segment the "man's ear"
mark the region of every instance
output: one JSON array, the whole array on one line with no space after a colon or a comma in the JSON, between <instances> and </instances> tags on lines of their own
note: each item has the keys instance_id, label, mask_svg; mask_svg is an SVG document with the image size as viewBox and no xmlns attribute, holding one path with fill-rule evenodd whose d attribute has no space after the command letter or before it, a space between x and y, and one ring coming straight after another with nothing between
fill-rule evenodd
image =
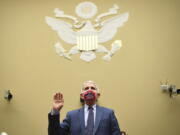
<instances>
[{"instance_id":1,"label":"man's ear","mask_svg":"<svg viewBox=\"0 0 180 135\"><path fill-rule=\"evenodd\" d=\"M100 93L97 93L97 97L99 98L100 97Z\"/></svg>"},{"instance_id":2,"label":"man's ear","mask_svg":"<svg viewBox=\"0 0 180 135\"><path fill-rule=\"evenodd\" d=\"M83 94L81 92L80 97L82 99L84 99Z\"/></svg>"}]
</instances>

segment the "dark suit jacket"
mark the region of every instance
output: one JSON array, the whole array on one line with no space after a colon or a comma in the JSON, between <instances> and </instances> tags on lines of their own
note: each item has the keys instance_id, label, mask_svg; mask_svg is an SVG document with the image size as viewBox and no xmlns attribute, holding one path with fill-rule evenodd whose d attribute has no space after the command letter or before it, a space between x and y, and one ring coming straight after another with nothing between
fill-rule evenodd
<instances>
[{"instance_id":1,"label":"dark suit jacket","mask_svg":"<svg viewBox=\"0 0 180 135\"><path fill-rule=\"evenodd\" d=\"M66 117L61 124L59 121L59 115L51 115L49 112L49 122L48 131L48 135L86 135L84 134L85 128L84 111L84 107L81 108L73 111L68 112ZM96 108L96 117L94 131L94 135L121 135L120 129L118 123L118 122L114 114L113 110L107 108L101 107L97 105Z\"/></svg>"}]
</instances>

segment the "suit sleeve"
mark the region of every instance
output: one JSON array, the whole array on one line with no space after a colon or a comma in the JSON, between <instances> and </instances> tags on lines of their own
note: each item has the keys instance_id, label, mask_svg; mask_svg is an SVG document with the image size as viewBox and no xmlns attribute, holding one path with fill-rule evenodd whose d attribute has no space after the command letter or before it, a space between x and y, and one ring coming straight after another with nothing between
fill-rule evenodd
<instances>
[{"instance_id":1,"label":"suit sleeve","mask_svg":"<svg viewBox=\"0 0 180 135\"><path fill-rule=\"evenodd\" d=\"M60 114L52 115L50 112L48 115L49 124L48 127L48 135L67 135L69 134L70 124L70 118L68 114L67 115L65 119L64 119L62 123L60 123Z\"/></svg>"},{"instance_id":2,"label":"suit sleeve","mask_svg":"<svg viewBox=\"0 0 180 135\"><path fill-rule=\"evenodd\" d=\"M111 135L122 135L120 130L118 122L114 113L114 111L112 111L111 116Z\"/></svg>"}]
</instances>

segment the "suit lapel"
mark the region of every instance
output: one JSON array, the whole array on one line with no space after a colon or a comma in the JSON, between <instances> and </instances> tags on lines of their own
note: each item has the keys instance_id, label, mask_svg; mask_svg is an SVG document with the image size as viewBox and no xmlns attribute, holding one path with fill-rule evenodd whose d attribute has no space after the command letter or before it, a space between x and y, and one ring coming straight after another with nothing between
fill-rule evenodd
<instances>
[{"instance_id":1,"label":"suit lapel","mask_svg":"<svg viewBox=\"0 0 180 135\"><path fill-rule=\"evenodd\" d=\"M101 108L97 105L96 106L96 118L95 122L94 133L92 134L96 135L95 134L97 130L102 116L103 112Z\"/></svg>"},{"instance_id":2,"label":"suit lapel","mask_svg":"<svg viewBox=\"0 0 180 135\"><path fill-rule=\"evenodd\" d=\"M79 111L79 116L81 128L82 135L84 135L85 127L84 113L84 107L82 107Z\"/></svg>"}]
</instances>

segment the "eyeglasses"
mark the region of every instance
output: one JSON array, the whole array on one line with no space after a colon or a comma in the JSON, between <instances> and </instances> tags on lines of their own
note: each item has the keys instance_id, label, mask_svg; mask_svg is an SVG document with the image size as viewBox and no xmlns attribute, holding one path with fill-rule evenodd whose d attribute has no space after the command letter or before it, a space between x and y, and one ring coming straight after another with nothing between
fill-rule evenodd
<instances>
[{"instance_id":1,"label":"eyeglasses","mask_svg":"<svg viewBox=\"0 0 180 135\"><path fill-rule=\"evenodd\" d=\"M93 87L85 87L84 90L89 90L89 89L93 90L97 90L97 88Z\"/></svg>"}]
</instances>

